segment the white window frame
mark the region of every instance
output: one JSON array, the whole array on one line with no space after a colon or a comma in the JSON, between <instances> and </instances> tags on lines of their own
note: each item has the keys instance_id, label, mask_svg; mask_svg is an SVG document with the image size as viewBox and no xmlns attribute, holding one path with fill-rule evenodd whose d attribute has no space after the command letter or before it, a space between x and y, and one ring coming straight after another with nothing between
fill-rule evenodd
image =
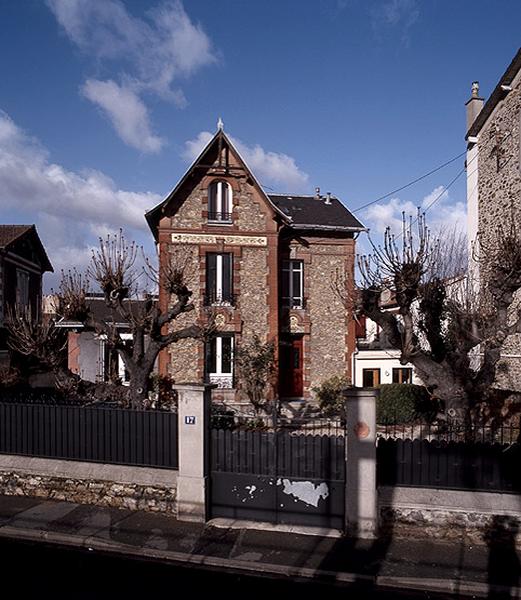
<instances>
[{"instance_id":1,"label":"white window frame","mask_svg":"<svg viewBox=\"0 0 521 600\"><path fill-rule=\"evenodd\" d=\"M98 373L98 380L105 383L105 349L107 342L107 338L106 334L101 334L97 337L100 341L98 364L99 364ZM118 351L118 377L120 378L122 385L128 386L130 383L130 379L126 377L125 366L121 355ZM119 336L124 341L132 340L134 336L130 333L120 333Z\"/></svg>"},{"instance_id":2,"label":"white window frame","mask_svg":"<svg viewBox=\"0 0 521 600\"><path fill-rule=\"evenodd\" d=\"M222 303L223 299L223 254L216 254L216 280L215 299L217 303Z\"/></svg>"},{"instance_id":3,"label":"white window frame","mask_svg":"<svg viewBox=\"0 0 521 600\"><path fill-rule=\"evenodd\" d=\"M287 262L289 264L287 269L283 268L283 276L288 276L288 292L289 308L298 309L302 309L304 304L304 282L303 278L304 268L304 264L302 260L289 259ZM299 273L300 296L295 296L294 292L293 277L295 272ZM293 301L298 300L298 305Z\"/></svg>"},{"instance_id":4,"label":"white window frame","mask_svg":"<svg viewBox=\"0 0 521 600\"><path fill-rule=\"evenodd\" d=\"M215 384L221 389L233 389L234 355L234 336L217 335L214 339L216 344L215 355L215 372L208 371L208 379L210 383ZM222 344L223 337L230 338L230 349L231 353L230 360L230 372L222 372L222 359L223 357Z\"/></svg>"},{"instance_id":5,"label":"white window frame","mask_svg":"<svg viewBox=\"0 0 521 600\"><path fill-rule=\"evenodd\" d=\"M208 375L223 376L233 376L234 358L234 337L226 335L218 335L214 338L216 342L216 368L215 372L209 372ZM222 359L223 355L222 346L222 341L224 337L229 338L231 341L230 372L222 372Z\"/></svg>"},{"instance_id":6,"label":"white window frame","mask_svg":"<svg viewBox=\"0 0 521 600\"><path fill-rule=\"evenodd\" d=\"M215 222L231 222L231 216L233 209L233 191L232 187L228 182L220 180L210 182L210 189L215 185L217 189L216 200L215 213L220 214L222 218L222 216L224 211L230 215L228 219L221 218L217 219L213 218L208 220ZM229 210L223 211L223 193L222 195L223 186L226 186L228 191L229 205Z\"/></svg>"}]
</instances>

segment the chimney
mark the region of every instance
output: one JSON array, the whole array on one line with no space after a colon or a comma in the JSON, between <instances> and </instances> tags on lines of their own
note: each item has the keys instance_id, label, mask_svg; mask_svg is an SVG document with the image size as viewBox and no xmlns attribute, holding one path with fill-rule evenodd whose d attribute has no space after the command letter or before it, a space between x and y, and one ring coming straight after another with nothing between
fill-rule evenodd
<instances>
[{"instance_id":1,"label":"chimney","mask_svg":"<svg viewBox=\"0 0 521 600\"><path fill-rule=\"evenodd\" d=\"M484 103L484 99L479 96L479 82L476 81L472 83L471 97L466 103L466 131L468 132L476 119L482 108Z\"/></svg>"},{"instance_id":2,"label":"chimney","mask_svg":"<svg viewBox=\"0 0 521 600\"><path fill-rule=\"evenodd\" d=\"M315 190L315 199L316 199L320 200L321 198L320 191L320 187L316 187Z\"/></svg>"},{"instance_id":3,"label":"chimney","mask_svg":"<svg viewBox=\"0 0 521 600\"><path fill-rule=\"evenodd\" d=\"M325 204L327 205L331 205L331 192L327 192L326 195Z\"/></svg>"}]
</instances>

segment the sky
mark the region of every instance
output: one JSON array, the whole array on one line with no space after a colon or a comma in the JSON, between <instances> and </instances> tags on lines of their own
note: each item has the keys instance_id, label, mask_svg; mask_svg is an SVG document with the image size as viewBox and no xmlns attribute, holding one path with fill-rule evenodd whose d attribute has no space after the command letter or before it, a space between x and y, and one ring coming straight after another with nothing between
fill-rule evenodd
<instances>
[{"instance_id":1,"label":"sky","mask_svg":"<svg viewBox=\"0 0 521 600\"><path fill-rule=\"evenodd\" d=\"M121 229L153 255L153 238L142 215L168 195L210 135L214 133L219 117L267 192L313 193L316 186L339 197L369 229L375 242L387 226L400 227L402 210L413 214L418 206L425 208L431 228L465 226L465 172L446 189L464 167L464 155L418 183L365 208L361 208L465 152L465 102L470 96L471 82L479 80L481 95L487 98L520 46L521 0L283 0L268 2L245 0L0 0L0 223L35 223L56 272L45 279L46 290L56 287L61 269L85 266L99 237ZM360 238L360 248L367 249L367 242Z\"/></svg>"}]
</instances>

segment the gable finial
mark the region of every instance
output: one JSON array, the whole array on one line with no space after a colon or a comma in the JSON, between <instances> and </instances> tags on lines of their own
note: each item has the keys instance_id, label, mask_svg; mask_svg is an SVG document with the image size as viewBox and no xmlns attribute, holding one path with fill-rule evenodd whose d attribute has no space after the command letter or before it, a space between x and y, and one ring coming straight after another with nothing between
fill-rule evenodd
<instances>
[{"instance_id":1,"label":"gable finial","mask_svg":"<svg viewBox=\"0 0 521 600\"><path fill-rule=\"evenodd\" d=\"M219 131L223 131L224 129L224 124L220 116L217 123L217 130Z\"/></svg>"}]
</instances>

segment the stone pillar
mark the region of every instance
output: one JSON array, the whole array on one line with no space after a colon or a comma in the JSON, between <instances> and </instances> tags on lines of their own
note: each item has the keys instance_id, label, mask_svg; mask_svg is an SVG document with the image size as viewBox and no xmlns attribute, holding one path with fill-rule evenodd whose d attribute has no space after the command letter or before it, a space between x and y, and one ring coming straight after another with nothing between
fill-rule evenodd
<instances>
[{"instance_id":1,"label":"stone pillar","mask_svg":"<svg viewBox=\"0 0 521 600\"><path fill-rule=\"evenodd\" d=\"M179 456L179 464L177 484L177 512L178 520L204 522L207 518L209 461L209 441L210 430L209 426L211 395L211 389L217 386L208 384L174 384L173 389L177 391L179 396L178 406Z\"/></svg>"},{"instance_id":2,"label":"stone pillar","mask_svg":"<svg viewBox=\"0 0 521 600\"><path fill-rule=\"evenodd\" d=\"M349 388L344 391L346 402L347 423L346 436L347 461L346 468L346 532L350 535L365 539L370 539L376 537L378 524L377 503L376 472L376 399L379 393L379 389L369 388Z\"/></svg>"}]
</instances>

